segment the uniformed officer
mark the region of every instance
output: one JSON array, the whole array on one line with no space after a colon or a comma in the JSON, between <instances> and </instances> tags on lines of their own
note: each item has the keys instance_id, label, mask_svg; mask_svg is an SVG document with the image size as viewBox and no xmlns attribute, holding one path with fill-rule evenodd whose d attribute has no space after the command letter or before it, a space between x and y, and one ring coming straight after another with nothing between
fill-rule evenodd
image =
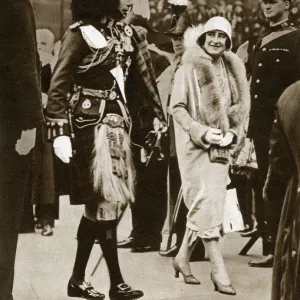
<instances>
[{"instance_id":1,"label":"uniformed officer","mask_svg":"<svg viewBox=\"0 0 300 300\"><path fill-rule=\"evenodd\" d=\"M154 74L145 38L140 31L121 21L131 11L134 0L72 0L71 5L73 18L76 22L66 33L62 41L60 53L51 81L46 115L49 127L49 139L53 140L54 153L65 163L70 163L70 199L72 205L85 205L85 210L77 230L77 250L72 274L68 286L68 296L90 299L104 299L104 295L93 288L91 284L85 281L85 271L95 240L98 240L107 266L110 279L109 296L111 300L137 299L143 296L143 292L132 288L125 283L120 269L117 250L117 220L121 211L129 203L134 202L135 171L130 143L136 143L135 134L137 126L136 118L142 105L146 105L153 110L159 124L167 130L155 81Z\"/></svg>"},{"instance_id":2,"label":"uniformed officer","mask_svg":"<svg viewBox=\"0 0 300 300\"><path fill-rule=\"evenodd\" d=\"M299 79L300 79L300 31L294 28L288 20L291 1L287 0L263 0L263 6L264 14L270 22L270 26L266 32L258 40L248 61L250 63L251 79L250 89L251 93L251 107L248 132L248 136L253 139L257 156L258 168L258 177L255 187L255 206L260 209L260 214L256 216L258 220L258 230L262 230L264 239L263 253L265 256L262 260L252 261L248 265L255 267L271 267L273 263L274 248L280 214L285 190L285 186L279 187L275 198L271 199L264 205L262 191L268 168L268 158L270 134L274 117L276 103L284 89ZM263 231L262 229L263 225L266 220L268 224ZM245 48L245 44L241 46Z\"/></svg>"}]
</instances>

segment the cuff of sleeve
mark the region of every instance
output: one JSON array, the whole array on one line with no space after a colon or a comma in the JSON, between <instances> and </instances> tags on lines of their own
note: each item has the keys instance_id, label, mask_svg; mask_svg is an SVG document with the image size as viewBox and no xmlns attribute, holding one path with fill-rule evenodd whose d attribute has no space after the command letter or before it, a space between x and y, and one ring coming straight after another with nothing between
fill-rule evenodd
<instances>
[{"instance_id":1,"label":"cuff of sleeve","mask_svg":"<svg viewBox=\"0 0 300 300\"><path fill-rule=\"evenodd\" d=\"M196 145L204 149L208 149L210 146L210 144L209 143L205 141L204 137L209 128L208 126L202 125L195 121L193 121L190 125L189 133L192 140Z\"/></svg>"},{"instance_id":2,"label":"cuff of sleeve","mask_svg":"<svg viewBox=\"0 0 300 300\"><path fill-rule=\"evenodd\" d=\"M51 141L53 141L56 137L61 136L70 136L70 130L68 121L65 119L58 120L58 119L55 120L51 119L47 119L47 139Z\"/></svg>"},{"instance_id":3,"label":"cuff of sleeve","mask_svg":"<svg viewBox=\"0 0 300 300\"><path fill-rule=\"evenodd\" d=\"M232 144L236 144L237 142L238 133L236 129L229 129L229 133L230 131L234 136L232 143Z\"/></svg>"}]
</instances>

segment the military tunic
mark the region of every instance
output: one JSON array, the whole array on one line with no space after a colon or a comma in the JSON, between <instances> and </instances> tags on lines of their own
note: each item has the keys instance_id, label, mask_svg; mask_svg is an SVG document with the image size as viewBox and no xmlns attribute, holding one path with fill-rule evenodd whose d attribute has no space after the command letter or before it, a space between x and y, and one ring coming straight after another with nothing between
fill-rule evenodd
<instances>
[{"instance_id":1,"label":"military tunic","mask_svg":"<svg viewBox=\"0 0 300 300\"><path fill-rule=\"evenodd\" d=\"M274 118L275 106L283 90L300 78L300 32L287 24L279 30L266 35L261 41L261 43L256 45L254 51L251 63L252 67L252 76L250 88L251 96L251 107L248 136L253 137L265 133L269 135Z\"/></svg>"},{"instance_id":2,"label":"military tunic","mask_svg":"<svg viewBox=\"0 0 300 300\"><path fill-rule=\"evenodd\" d=\"M103 18L91 24L78 23L70 27L63 39L60 53L51 83L47 108L47 114L49 126L49 139L54 138L59 135L70 135L72 130L75 136L73 147L76 152L73 156L71 164L70 191L71 204L84 204L92 202L119 201L115 199L107 199L105 192L105 187L110 186L109 182L98 180L102 185L101 190L95 188L95 178L104 174L106 168L112 169L114 176L110 177L113 181L116 177L125 182L131 177L132 169L127 162L125 166L119 162L123 159L128 162L130 155L124 149L132 125L131 118L133 114L131 108L139 103L133 103L135 98L130 96L131 85L135 84L135 92L139 94L142 86L148 106L153 108L158 118L163 121L164 119L159 98L154 87L155 81L152 66L146 63L148 53L141 53L141 45L147 45L130 25L107 18ZM102 144L106 146L105 136L108 142L107 159L112 159L112 167L105 160L100 167L100 160L105 158L104 154L97 156L98 151L107 146L96 147L96 138L100 136L107 123L103 126L103 122L107 121L106 117L113 114L124 119L120 123L110 126L109 132L102 135L104 139ZM105 39L104 46L95 45L101 36ZM113 131L117 128L121 128L121 135ZM122 73L121 80L117 80L119 74ZM93 34L98 37L92 41ZM97 172L94 165L98 165ZM133 195L131 189L129 195ZM88 27L89 31L83 30ZM67 113L71 110L71 114Z\"/></svg>"}]
</instances>

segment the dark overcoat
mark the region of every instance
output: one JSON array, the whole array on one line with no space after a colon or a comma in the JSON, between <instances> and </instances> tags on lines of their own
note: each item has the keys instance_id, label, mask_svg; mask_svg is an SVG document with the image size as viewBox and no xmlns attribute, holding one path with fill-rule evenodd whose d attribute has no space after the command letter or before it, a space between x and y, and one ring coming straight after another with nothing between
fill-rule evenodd
<instances>
[{"instance_id":1,"label":"dark overcoat","mask_svg":"<svg viewBox=\"0 0 300 300\"><path fill-rule=\"evenodd\" d=\"M270 159L270 163L267 180L265 185L264 194L267 199L275 198L280 191L278 189L283 185L289 184L285 197L280 220L277 238L273 273L272 294L272 300L293 300L300 299L300 197L299 193L300 159L300 128L299 124L300 106L300 80L285 90L278 102L277 109L277 120L273 127L270 143L271 144Z\"/></svg>"},{"instance_id":2,"label":"dark overcoat","mask_svg":"<svg viewBox=\"0 0 300 300\"><path fill-rule=\"evenodd\" d=\"M0 4L0 117L0 189L1 193L0 198L0 232L7 231L13 231L18 229L18 214L23 196L23 192L26 181L25 175L27 171L29 162L28 155L20 156L15 150L15 144L20 137L22 130L35 128L37 124L43 121L39 83L35 29L35 24L31 2L28 0L2 0Z\"/></svg>"}]
</instances>

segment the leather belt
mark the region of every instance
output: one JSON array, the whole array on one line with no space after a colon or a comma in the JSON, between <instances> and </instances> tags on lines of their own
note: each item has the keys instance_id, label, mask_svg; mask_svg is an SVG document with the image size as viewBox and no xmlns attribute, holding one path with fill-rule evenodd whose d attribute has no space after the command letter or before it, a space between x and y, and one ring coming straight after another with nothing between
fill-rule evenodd
<instances>
[{"instance_id":1,"label":"leather belt","mask_svg":"<svg viewBox=\"0 0 300 300\"><path fill-rule=\"evenodd\" d=\"M117 92L114 90L97 90L85 88L82 88L82 93L83 95L88 96L99 98L106 100L116 100L118 96Z\"/></svg>"}]
</instances>

